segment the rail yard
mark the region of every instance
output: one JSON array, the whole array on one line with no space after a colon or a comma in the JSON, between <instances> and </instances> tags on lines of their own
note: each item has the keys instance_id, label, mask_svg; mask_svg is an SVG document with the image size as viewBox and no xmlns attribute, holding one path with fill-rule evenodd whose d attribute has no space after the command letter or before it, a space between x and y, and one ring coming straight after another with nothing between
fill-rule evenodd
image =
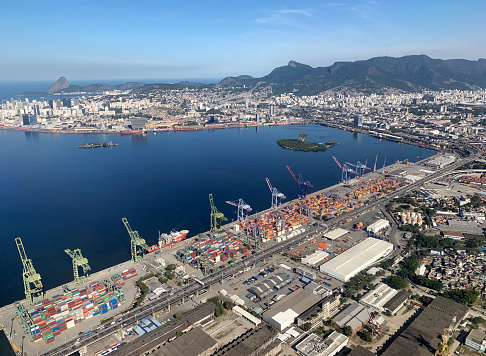
<instances>
[{"instance_id":1,"label":"rail yard","mask_svg":"<svg viewBox=\"0 0 486 356\"><path fill-rule=\"evenodd\" d=\"M211 285L219 283L237 300L241 299L250 307L266 309L278 299L281 292L274 290L261 297L252 292L252 286L279 273L290 288L299 288L302 273L314 273L316 279L331 289L342 286L341 282L332 279L317 270L321 264L354 247L371 234L362 227L385 217L377 208L393 196L397 196L435 179L448 171L474 159L469 157L433 171L425 169L425 163L397 162L380 170L370 170L368 174L353 172L356 176L351 179L349 165L343 166L343 181L335 186L307 195L307 188L313 186L300 175L296 176L288 167L299 188L299 198L285 203L281 193L267 181L271 192L271 209L250 216L251 207L241 199L234 204L238 210L238 221L223 225L225 218L215 206L210 195L211 219L211 231L167 246L155 252L144 254L145 240L123 220L131 241L132 260L91 275L85 275L90 266L80 253L70 255L73 259L74 282L44 293L40 279L22 246L19 250L24 267L24 279L26 299L0 309L0 322L14 349L19 347L31 354L62 355L78 350L109 349L114 352L123 340L131 340L133 333L128 331L143 318L158 315L166 318L170 310L194 302L201 292L211 294ZM165 266L172 264L180 271L176 280L167 282L170 287L162 297L147 300L140 306L132 307L141 290L133 283L136 279L160 272ZM304 258L321 251L325 256L319 263L305 266L294 261L293 257ZM337 238L327 238L325 233L338 228L347 229L347 233ZM375 236L399 246L400 242L392 241L386 230ZM164 286L154 278L154 289ZM78 268L82 268L86 278L79 275ZM107 346L104 337L114 341ZM192 283L184 283L187 278Z\"/></svg>"}]
</instances>

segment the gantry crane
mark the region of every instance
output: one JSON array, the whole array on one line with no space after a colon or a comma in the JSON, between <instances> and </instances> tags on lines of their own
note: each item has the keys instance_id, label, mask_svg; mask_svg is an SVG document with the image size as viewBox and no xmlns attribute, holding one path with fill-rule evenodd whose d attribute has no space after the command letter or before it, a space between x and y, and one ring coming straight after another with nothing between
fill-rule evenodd
<instances>
[{"instance_id":1,"label":"gantry crane","mask_svg":"<svg viewBox=\"0 0 486 356\"><path fill-rule=\"evenodd\" d=\"M252 208L240 198L239 200L233 201L227 201L225 202L229 204L237 207L237 220L239 221L243 221L247 219L248 217L248 213L252 211Z\"/></svg>"},{"instance_id":2,"label":"gantry crane","mask_svg":"<svg viewBox=\"0 0 486 356\"><path fill-rule=\"evenodd\" d=\"M223 221L227 221L227 218L215 207L212 194L209 194L209 198L211 210L211 216L210 214L211 220L211 227L210 231L212 232L219 231L221 228L221 224Z\"/></svg>"},{"instance_id":3,"label":"gantry crane","mask_svg":"<svg viewBox=\"0 0 486 356\"><path fill-rule=\"evenodd\" d=\"M281 204L282 199L285 199L286 197L284 194L277 190L277 188L273 187L272 186L270 182L269 178L266 178L266 181L270 190L272 194L272 202L271 204L272 208L278 208Z\"/></svg>"},{"instance_id":4,"label":"gantry crane","mask_svg":"<svg viewBox=\"0 0 486 356\"><path fill-rule=\"evenodd\" d=\"M356 172L347 165L349 164L346 163L342 165L337 159L335 156L331 156L342 171L342 175L341 182L343 183L347 183L350 179L350 175L352 174L356 174Z\"/></svg>"},{"instance_id":5,"label":"gantry crane","mask_svg":"<svg viewBox=\"0 0 486 356\"><path fill-rule=\"evenodd\" d=\"M132 230L125 216L122 220L130 236L131 240L131 249L132 261L134 262L138 262L144 259L144 249L148 248L147 244L146 244L145 240L140 237L138 231L136 231Z\"/></svg>"},{"instance_id":6,"label":"gantry crane","mask_svg":"<svg viewBox=\"0 0 486 356\"><path fill-rule=\"evenodd\" d=\"M367 166L367 159L363 165L360 161L357 161L357 164L355 165L351 163L347 162L346 163L347 165L355 167L356 170L355 175L356 178L360 178L364 176L365 172L365 170L372 170L368 167Z\"/></svg>"},{"instance_id":7,"label":"gantry crane","mask_svg":"<svg viewBox=\"0 0 486 356\"><path fill-rule=\"evenodd\" d=\"M34 299L38 298L42 299L44 294L43 293L43 287L40 274L36 272L31 259L27 258L27 257L21 238L17 237L15 240L21 259L23 266L23 277L24 287L26 298L32 304L34 304Z\"/></svg>"},{"instance_id":8,"label":"gantry crane","mask_svg":"<svg viewBox=\"0 0 486 356\"><path fill-rule=\"evenodd\" d=\"M454 328L457 320L457 316L458 314L456 311L455 313L448 328L443 328L443 333L441 337L441 342L440 342L436 351L434 355L437 356L450 356L449 341L449 339L453 336Z\"/></svg>"},{"instance_id":9,"label":"gantry crane","mask_svg":"<svg viewBox=\"0 0 486 356\"><path fill-rule=\"evenodd\" d=\"M310 182L305 180L303 176L300 174L297 176L295 175L289 166L286 166L286 167L294 179L297 183L298 187L298 198L301 199L305 199L307 195L307 188L309 187L313 187L313 186Z\"/></svg>"},{"instance_id":10,"label":"gantry crane","mask_svg":"<svg viewBox=\"0 0 486 356\"><path fill-rule=\"evenodd\" d=\"M31 339L33 339L35 334L31 333L32 328L36 326L32 318L27 310L21 303L17 301L17 302L14 303L16 315L18 318L20 324L23 328L25 334L29 334L31 335Z\"/></svg>"},{"instance_id":11,"label":"gantry crane","mask_svg":"<svg viewBox=\"0 0 486 356\"><path fill-rule=\"evenodd\" d=\"M91 269L88 263L88 259L83 257L80 249L75 249L73 252L69 249L65 249L65 251L72 259L74 277L74 281L78 284L82 283L89 280L89 276L87 272ZM84 276L79 276L79 272L78 267L82 267Z\"/></svg>"}]
</instances>

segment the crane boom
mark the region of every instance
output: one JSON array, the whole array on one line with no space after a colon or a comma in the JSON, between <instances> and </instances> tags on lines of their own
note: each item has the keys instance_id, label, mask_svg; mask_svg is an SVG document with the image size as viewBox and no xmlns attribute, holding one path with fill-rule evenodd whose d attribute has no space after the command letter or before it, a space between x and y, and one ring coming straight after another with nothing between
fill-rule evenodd
<instances>
[{"instance_id":1,"label":"crane boom","mask_svg":"<svg viewBox=\"0 0 486 356\"><path fill-rule=\"evenodd\" d=\"M271 192L273 192L272 186L270 182L269 178L265 178L268 186Z\"/></svg>"},{"instance_id":2,"label":"crane boom","mask_svg":"<svg viewBox=\"0 0 486 356\"><path fill-rule=\"evenodd\" d=\"M336 162L340 169L344 169L343 168L341 164L335 156L332 156L333 160Z\"/></svg>"},{"instance_id":3,"label":"crane boom","mask_svg":"<svg viewBox=\"0 0 486 356\"><path fill-rule=\"evenodd\" d=\"M17 237L15 240L21 259L23 267L23 274L24 290L27 301L28 299L32 305L37 297L43 298L43 286L40 274L37 273L33 265L32 260L27 257L21 238Z\"/></svg>"}]
</instances>

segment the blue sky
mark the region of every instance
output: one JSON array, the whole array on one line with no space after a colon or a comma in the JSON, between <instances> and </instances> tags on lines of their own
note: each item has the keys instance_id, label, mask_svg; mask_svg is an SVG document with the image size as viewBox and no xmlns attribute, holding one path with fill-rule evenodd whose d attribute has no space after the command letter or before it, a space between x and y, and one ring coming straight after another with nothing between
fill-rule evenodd
<instances>
[{"instance_id":1,"label":"blue sky","mask_svg":"<svg viewBox=\"0 0 486 356\"><path fill-rule=\"evenodd\" d=\"M208 0L150 1L101 0L39 1L16 0L3 5L0 23L1 52L0 69L0 81L19 80L56 80L60 75L72 79L143 79L222 78L228 75L248 74L261 77L276 67L286 65L289 59L315 66L328 66L337 61L351 61L386 55L396 57L412 54L426 54L434 58L463 58L475 60L486 55L485 29L486 0L420 0L403 0L259 1L212 1Z\"/></svg>"}]
</instances>

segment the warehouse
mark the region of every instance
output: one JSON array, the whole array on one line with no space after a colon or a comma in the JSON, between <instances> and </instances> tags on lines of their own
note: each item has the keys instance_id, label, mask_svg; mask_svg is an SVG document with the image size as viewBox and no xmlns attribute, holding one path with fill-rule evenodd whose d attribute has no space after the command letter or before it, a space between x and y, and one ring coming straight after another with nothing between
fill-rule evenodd
<instances>
[{"instance_id":1,"label":"warehouse","mask_svg":"<svg viewBox=\"0 0 486 356\"><path fill-rule=\"evenodd\" d=\"M375 234L382 230L386 228L390 225L388 220L382 219L380 219L367 227L366 231L372 234Z\"/></svg>"},{"instance_id":2,"label":"warehouse","mask_svg":"<svg viewBox=\"0 0 486 356\"><path fill-rule=\"evenodd\" d=\"M379 284L375 286L375 289L370 291L366 294L360 299L360 303L376 310L380 312L384 312L388 311L395 315L398 311L408 299L410 295L407 291L398 291L390 287L383 283L379 283Z\"/></svg>"},{"instance_id":3,"label":"warehouse","mask_svg":"<svg viewBox=\"0 0 486 356\"><path fill-rule=\"evenodd\" d=\"M367 324L371 317L370 311L364 306L358 303L353 303L344 310L334 317L334 327L343 329L350 325L353 331L353 335L358 331L366 324Z\"/></svg>"},{"instance_id":4,"label":"warehouse","mask_svg":"<svg viewBox=\"0 0 486 356\"><path fill-rule=\"evenodd\" d=\"M335 331L333 331L329 336L324 339L316 334L312 333L296 346L296 348L302 355L307 356L333 356L335 355L348 344L348 337Z\"/></svg>"},{"instance_id":5,"label":"warehouse","mask_svg":"<svg viewBox=\"0 0 486 356\"><path fill-rule=\"evenodd\" d=\"M290 276L283 273L278 273L265 279L264 281L257 284L248 289L248 291L256 295L260 298L262 298L266 296L273 291L280 289L291 282Z\"/></svg>"},{"instance_id":6,"label":"warehouse","mask_svg":"<svg viewBox=\"0 0 486 356\"><path fill-rule=\"evenodd\" d=\"M318 250L313 253L301 259L302 263L310 266L314 266L318 263L330 255L328 253L321 250Z\"/></svg>"},{"instance_id":7,"label":"warehouse","mask_svg":"<svg viewBox=\"0 0 486 356\"><path fill-rule=\"evenodd\" d=\"M281 331L291 325L299 315L303 313L321 300L318 296L303 289L299 289L288 296L275 304L262 315L263 320L274 326Z\"/></svg>"},{"instance_id":8,"label":"warehouse","mask_svg":"<svg viewBox=\"0 0 486 356\"><path fill-rule=\"evenodd\" d=\"M372 238L368 238L336 257L320 266L320 271L341 281L347 282L355 275L373 264L381 258L386 256L393 251L393 245L385 241Z\"/></svg>"},{"instance_id":9,"label":"warehouse","mask_svg":"<svg viewBox=\"0 0 486 356\"><path fill-rule=\"evenodd\" d=\"M324 237L325 237L331 240L334 240L342 236L347 233L348 233L348 231L340 228L337 228L325 234Z\"/></svg>"}]
</instances>

